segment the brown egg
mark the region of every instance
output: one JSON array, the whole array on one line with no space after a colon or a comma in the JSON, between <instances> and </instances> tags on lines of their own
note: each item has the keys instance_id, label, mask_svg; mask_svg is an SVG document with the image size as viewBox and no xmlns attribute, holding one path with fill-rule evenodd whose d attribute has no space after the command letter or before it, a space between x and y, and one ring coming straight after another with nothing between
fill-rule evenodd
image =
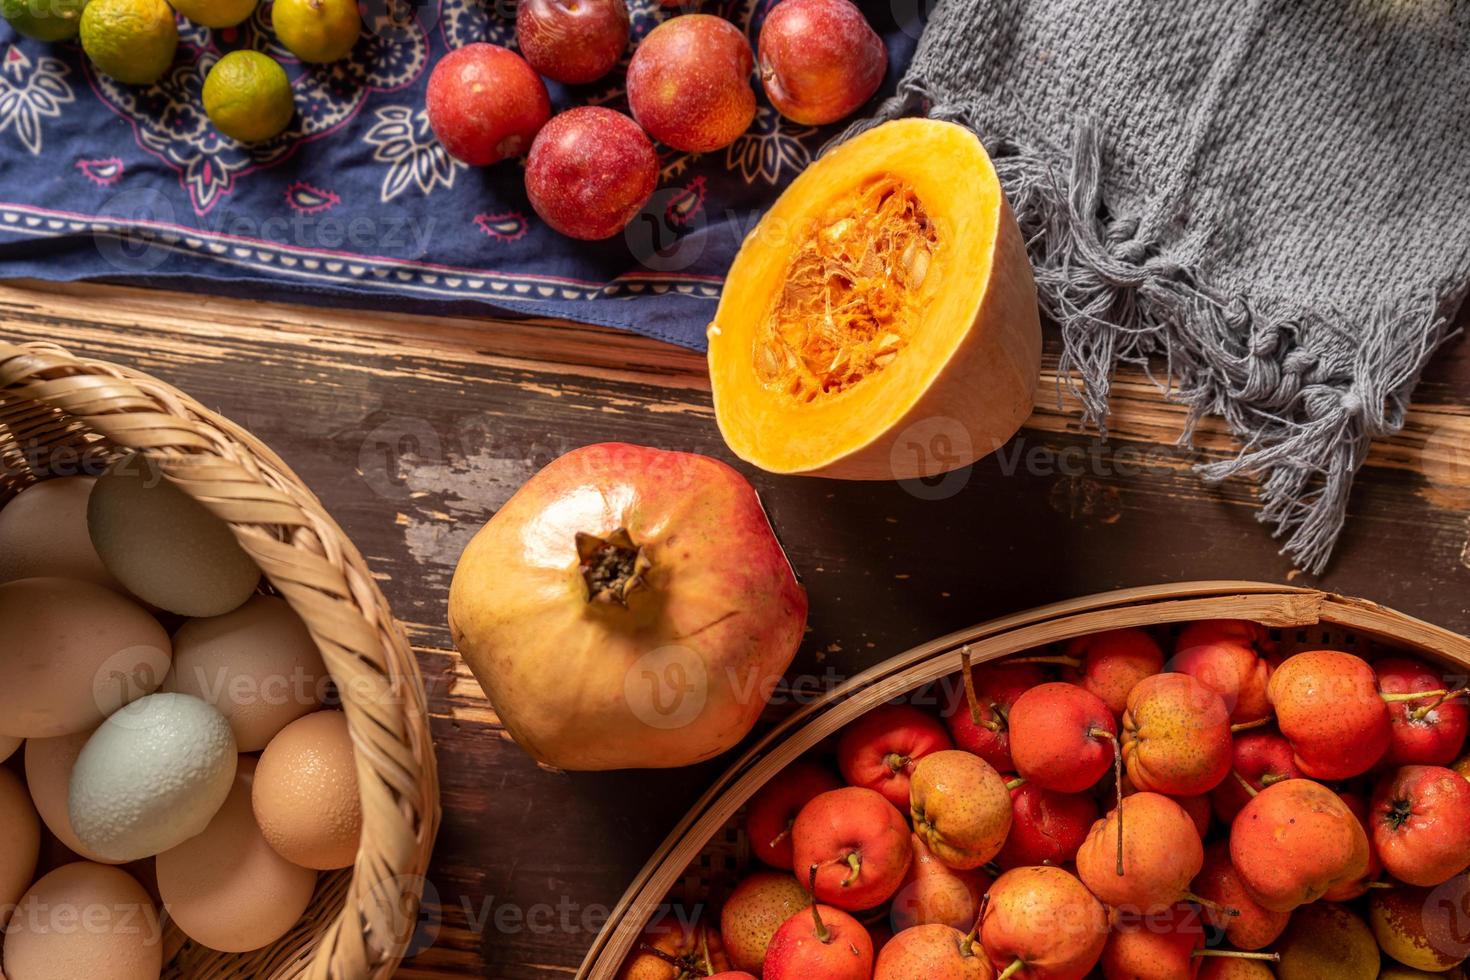
<instances>
[{"instance_id":1,"label":"brown egg","mask_svg":"<svg viewBox=\"0 0 1470 980\"><path fill-rule=\"evenodd\" d=\"M347 867L355 861L361 829L361 810L353 748L345 717L341 711L322 711L296 720L279 733L262 754L254 782L253 808L262 833L273 848L288 860L303 867L325 870Z\"/></svg>"},{"instance_id":2,"label":"brown egg","mask_svg":"<svg viewBox=\"0 0 1470 980\"><path fill-rule=\"evenodd\" d=\"M97 482L89 498L88 523L90 537L106 568L135 596L161 609L191 617L219 615L239 607L255 591L260 575L258 567L237 543L228 524L163 477L152 460L136 455L117 460Z\"/></svg>"},{"instance_id":3,"label":"brown egg","mask_svg":"<svg viewBox=\"0 0 1470 980\"><path fill-rule=\"evenodd\" d=\"M76 760L93 732L89 730L74 734L46 739L30 739L25 743L24 757L26 780L33 801L42 821L59 842L78 856L96 863L113 864L83 846L71 825L68 806L69 783Z\"/></svg>"},{"instance_id":4,"label":"brown egg","mask_svg":"<svg viewBox=\"0 0 1470 980\"><path fill-rule=\"evenodd\" d=\"M5 638L6 655L0 659L0 734L29 738L48 738L93 728L120 707L157 689L168 671L171 647L169 637L156 620L137 604L104 587L89 582L57 578L31 578L0 584L0 635Z\"/></svg>"},{"instance_id":5,"label":"brown egg","mask_svg":"<svg viewBox=\"0 0 1470 980\"><path fill-rule=\"evenodd\" d=\"M94 477L76 476L52 479L28 487L0 509L0 582L36 577L56 577L85 580L123 592L123 588L106 569L92 544L87 527L88 497L96 481Z\"/></svg>"},{"instance_id":6,"label":"brown egg","mask_svg":"<svg viewBox=\"0 0 1470 980\"><path fill-rule=\"evenodd\" d=\"M319 708L328 673L307 627L282 598L257 594L236 610L219 616L189 620L173 636L173 664L162 690L193 695L217 707L230 723L240 752L255 752L264 749L273 737L291 722Z\"/></svg>"},{"instance_id":7,"label":"brown egg","mask_svg":"<svg viewBox=\"0 0 1470 980\"><path fill-rule=\"evenodd\" d=\"M34 878L41 842L40 822L26 789L20 778L8 769L0 768L0 848L0 925L4 924L10 909L23 895Z\"/></svg>"},{"instance_id":8,"label":"brown egg","mask_svg":"<svg viewBox=\"0 0 1470 980\"><path fill-rule=\"evenodd\" d=\"M230 796L202 834L158 856L156 863L160 893L173 921L193 940L209 948L225 952L249 952L271 944L292 928L306 911L315 888L317 873L283 859L265 840L255 820L251 799L256 760L242 755Z\"/></svg>"},{"instance_id":9,"label":"brown egg","mask_svg":"<svg viewBox=\"0 0 1470 980\"><path fill-rule=\"evenodd\" d=\"M159 914L143 887L120 869L81 861L57 869L36 882L19 901L4 939L3 970L15 980L77 980L94 977L109 980L158 980L162 969L162 930Z\"/></svg>"}]
</instances>

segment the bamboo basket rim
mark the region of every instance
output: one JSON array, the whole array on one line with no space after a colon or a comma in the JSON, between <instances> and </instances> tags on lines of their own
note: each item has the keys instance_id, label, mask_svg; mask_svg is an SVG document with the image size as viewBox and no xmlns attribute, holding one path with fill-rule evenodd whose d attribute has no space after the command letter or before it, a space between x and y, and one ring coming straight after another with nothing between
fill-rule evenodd
<instances>
[{"instance_id":1,"label":"bamboo basket rim","mask_svg":"<svg viewBox=\"0 0 1470 980\"><path fill-rule=\"evenodd\" d=\"M394 972L413 936L430 857L441 817L437 772L424 689L415 656L359 551L294 472L255 436L161 380L131 368L77 356L49 342L17 344L0 338L0 500L36 481L23 440L39 449L141 453L157 465L163 476L225 521L269 582L305 622L339 690L354 748L363 820L359 852L350 873L325 873L303 921L274 945L250 954L224 954L193 947L187 973L192 977L386 978ZM179 972L177 949L166 949L165 975Z\"/></svg>"},{"instance_id":2,"label":"bamboo basket rim","mask_svg":"<svg viewBox=\"0 0 1470 980\"><path fill-rule=\"evenodd\" d=\"M1212 618L1240 618L1283 630L1327 624L1378 637L1470 666L1470 638L1367 600L1315 589L1248 580L1206 580L1119 589L1055 602L982 622L923 643L869 668L800 707L739 756L699 798L629 884L578 968L575 980L611 980L645 925L646 913L663 900L687 866L765 781L800 755L877 704L962 670L961 653L968 652L977 664L1078 635L1113 628L1152 626Z\"/></svg>"}]
</instances>

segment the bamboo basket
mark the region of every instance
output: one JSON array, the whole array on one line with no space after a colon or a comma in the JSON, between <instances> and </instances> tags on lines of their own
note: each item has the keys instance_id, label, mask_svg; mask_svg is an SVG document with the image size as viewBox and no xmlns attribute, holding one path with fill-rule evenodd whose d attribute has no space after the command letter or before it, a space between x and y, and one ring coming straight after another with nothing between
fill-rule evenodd
<instances>
[{"instance_id":1,"label":"bamboo basket","mask_svg":"<svg viewBox=\"0 0 1470 980\"><path fill-rule=\"evenodd\" d=\"M0 503L47 476L93 471L123 452L143 452L156 462L164 476L231 525L237 540L307 625L341 694L354 746L362 806L361 847L354 867L324 874L303 921L273 946L246 955L222 954L188 942L173 929L166 938L165 976L209 980L228 978L386 978L394 972L415 929L428 861L440 818L436 770L423 686L413 654L359 553L307 488L276 455L247 432L157 379L130 369L79 358L50 344L15 345L0 340Z\"/></svg>"},{"instance_id":2,"label":"bamboo basket","mask_svg":"<svg viewBox=\"0 0 1470 980\"><path fill-rule=\"evenodd\" d=\"M1207 581L1121 590L1053 604L981 624L934 640L883 662L801 708L736 761L695 805L641 870L615 908L578 970L578 980L612 980L637 941L644 926L671 903L681 916L697 909L710 914L752 862L739 820L745 803L769 778L870 709L890 699L912 693L960 671L964 652L977 664L1110 629L1140 626L1165 639L1187 621L1216 618L1248 619L1270 628L1282 651L1330 647L1372 656L1381 648L1412 652L1460 674L1470 673L1470 639L1368 601L1312 590L1246 581Z\"/></svg>"}]
</instances>

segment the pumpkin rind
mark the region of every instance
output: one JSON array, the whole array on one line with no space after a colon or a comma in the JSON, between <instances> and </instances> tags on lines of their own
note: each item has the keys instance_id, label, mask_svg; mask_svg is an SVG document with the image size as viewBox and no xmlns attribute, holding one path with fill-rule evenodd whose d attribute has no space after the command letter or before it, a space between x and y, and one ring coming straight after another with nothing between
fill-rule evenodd
<instances>
[{"instance_id":1,"label":"pumpkin rind","mask_svg":"<svg viewBox=\"0 0 1470 980\"><path fill-rule=\"evenodd\" d=\"M835 148L798 176L750 234L732 265L709 335L709 365L718 423L729 447L741 458L768 471L854 479L904 479L934 475L969 464L1000 447L1029 416L1040 367L1041 338L1034 280L1021 235L990 161L975 134L956 124L926 119L902 119L885 123ZM901 350L870 377L809 399L769 388L756 371L756 345L783 294L794 254L823 229L823 219L842 212L875 180L888 180L914 194L938 236L928 271L915 288L919 315Z\"/></svg>"}]
</instances>

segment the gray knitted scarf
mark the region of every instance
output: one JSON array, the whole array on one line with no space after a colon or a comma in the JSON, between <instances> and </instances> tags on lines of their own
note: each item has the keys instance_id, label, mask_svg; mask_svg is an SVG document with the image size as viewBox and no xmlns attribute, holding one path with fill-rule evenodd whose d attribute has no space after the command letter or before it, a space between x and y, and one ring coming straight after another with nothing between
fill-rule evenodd
<instances>
[{"instance_id":1,"label":"gray knitted scarf","mask_svg":"<svg viewBox=\"0 0 1470 980\"><path fill-rule=\"evenodd\" d=\"M1197 467L1210 482L1243 472L1261 479L1261 518L1286 538L1283 551L1305 570L1321 572L1343 523L1350 484L1373 438L1398 431L1422 368L1443 338L1470 276L1470 0L940 0L897 95L846 135L898 116L924 113L971 126L989 149L1030 248L1044 311L1059 325L1065 344L1063 367L1087 419L1105 430L1110 374L1118 362L1165 366L1172 396L1188 404L1192 423L1205 414L1222 416L1243 445L1238 457Z\"/></svg>"}]
</instances>

